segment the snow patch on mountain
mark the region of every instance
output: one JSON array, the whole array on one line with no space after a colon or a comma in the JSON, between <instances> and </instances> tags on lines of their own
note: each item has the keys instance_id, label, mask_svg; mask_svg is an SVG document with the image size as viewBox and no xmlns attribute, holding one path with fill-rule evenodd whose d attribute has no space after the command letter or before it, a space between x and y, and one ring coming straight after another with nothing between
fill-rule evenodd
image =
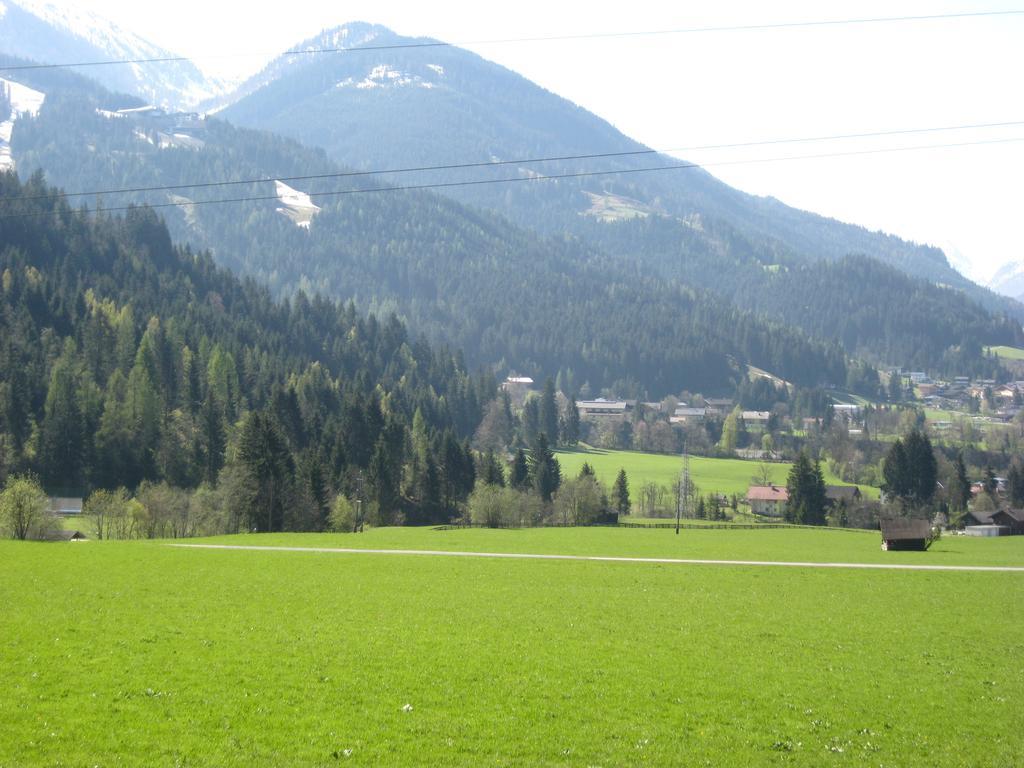
<instances>
[{"instance_id":1,"label":"snow patch on mountain","mask_svg":"<svg viewBox=\"0 0 1024 768\"><path fill-rule=\"evenodd\" d=\"M0 170L5 171L14 170L15 164L12 153L11 142L14 126L19 117L26 115L36 117L45 100L45 94L11 80L0 78L0 85L8 95L11 107L11 111L8 117L0 123Z\"/></svg>"},{"instance_id":2,"label":"snow patch on mountain","mask_svg":"<svg viewBox=\"0 0 1024 768\"><path fill-rule=\"evenodd\" d=\"M223 93L201 104L200 108L208 114L216 113L279 79L288 71L299 65L306 65L321 56L334 56L340 51L367 45L389 30L385 27L362 22L355 22L326 30L290 49L272 61L257 74L247 80L232 91ZM355 84L356 80L339 82L335 87L347 87Z\"/></svg>"},{"instance_id":3,"label":"snow patch on mountain","mask_svg":"<svg viewBox=\"0 0 1024 768\"><path fill-rule=\"evenodd\" d=\"M349 77L337 83L335 87L340 89L352 87L362 90L378 88L398 88L412 85L428 89L437 87L436 83L430 81L419 75L394 69L386 64L378 64L372 68L364 78L356 82L354 77ZM429 69L434 69L433 65L428 65Z\"/></svg>"},{"instance_id":4,"label":"snow patch on mountain","mask_svg":"<svg viewBox=\"0 0 1024 768\"><path fill-rule=\"evenodd\" d=\"M280 181L275 181L276 194L283 207L276 207L276 211L286 216L301 228L309 229L313 218L322 209L312 202L309 194L299 191Z\"/></svg>"}]
</instances>

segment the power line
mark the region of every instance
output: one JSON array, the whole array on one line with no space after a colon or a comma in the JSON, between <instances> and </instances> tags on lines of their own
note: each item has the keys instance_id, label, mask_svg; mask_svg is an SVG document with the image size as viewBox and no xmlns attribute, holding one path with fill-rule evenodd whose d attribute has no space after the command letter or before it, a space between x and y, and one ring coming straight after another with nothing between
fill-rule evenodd
<instances>
[{"instance_id":1,"label":"power line","mask_svg":"<svg viewBox=\"0 0 1024 768\"><path fill-rule=\"evenodd\" d=\"M586 40L765 30L798 29L851 25L946 20L1024 15L1024 9L1016 10L1007 10L879 17L868 17L826 20L680 28L674 29L507 38L449 42L436 41L371 45L354 47L314 48L288 50L279 55L287 56L399 50L404 49L437 48L511 44L519 43L582 41ZM81 67L191 62L193 58L204 59L249 58L259 54L215 54L192 57L175 56L52 64L35 64L0 67L0 71L15 71Z\"/></svg>"},{"instance_id":2,"label":"power line","mask_svg":"<svg viewBox=\"0 0 1024 768\"><path fill-rule=\"evenodd\" d=\"M1002 144L1024 141L1023 136L1010 138L863 150L717 162L708 164L684 163L633 169L623 169L502 178L375 187L308 193L311 198L341 197L350 195L467 187L497 184L503 184L626 175L664 171L699 169L710 167L718 167L872 155L911 151ZM129 205L100 209L105 213L123 212L138 207L147 207L153 209L172 208L280 200L277 194L208 200ZM42 217L52 215L52 211L33 213L0 215L0 220Z\"/></svg>"},{"instance_id":3,"label":"power line","mask_svg":"<svg viewBox=\"0 0 1024 768\"><path fill-rule=\"evenodd\" d=\"M1024 125L1024 121L1005 121L999 122L932 127L776 139L670 148L554 156L382 169L287 176L272 176L235 180L229 180L71 192L63 192L18 198L24 200L51 199L106 195L224 187L275 182L292 182L453 170L461 170L554 162L632 157L681 152L689 152L868 138L991 128L1001 128Z\"/></svg>"}]
</instances>

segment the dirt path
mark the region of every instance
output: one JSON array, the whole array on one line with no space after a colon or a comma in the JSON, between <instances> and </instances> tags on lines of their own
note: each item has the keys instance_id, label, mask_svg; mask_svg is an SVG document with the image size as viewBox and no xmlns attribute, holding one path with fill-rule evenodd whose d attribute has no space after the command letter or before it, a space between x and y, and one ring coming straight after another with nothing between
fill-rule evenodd
<instances>
[{"instance_id":1,"label":"dirt path","mask_svg":"<svg viewBox=\"0 0 1024 768\"><path fill-rule=\"evenodd\" d=\"M548 560L696 565L852 569L928 571L1001 572L1024 573L1024 567L1014 566L975 566L878 563L802 562L642 557L477 552L433 550L339 548L212 544L185 544L175 543L167 546L200 549L267 551L384 555L427 556Z\"/></svg>"}]
</instances>

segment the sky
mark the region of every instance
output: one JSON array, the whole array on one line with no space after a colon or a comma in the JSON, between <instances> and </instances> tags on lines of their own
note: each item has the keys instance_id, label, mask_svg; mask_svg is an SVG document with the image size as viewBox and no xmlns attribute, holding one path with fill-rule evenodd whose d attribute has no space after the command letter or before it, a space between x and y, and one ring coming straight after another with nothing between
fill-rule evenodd
<instances>
[{"instance_id":1,"label":"sky","mask_svg":"<svg viewBox=\"0 0 1024 768\"><path fill-rule=\"evenodd\" d=\"M490 43L484 41L629 32L661 32L696 28L1024 9L1024 0L808 2L804 0L595 3L527 0L501 4L411 0L305 0L296 4L255 0L244 5L178 0L173 3L140 3L135 0L54 0L91 10L170 50L193 58L207 73L237 79L253 73L277 53L329 27L358 20L383 24L404 35L434 37L466 47L519 73L600 116L646 145L701 164L725 182L753 194L774 196L787 204L943 248L960 271L983 283L1006 262L1024 261L1021 180L1024 170L1024 106L1020 81L1024 68L1024 15L789 28L669 33L573 40ZM693 149L711 145L1011 122L1020 125L712 150ZM838 153L844 157L809 158L805 156Z\"/></svg>"}]
</instances>

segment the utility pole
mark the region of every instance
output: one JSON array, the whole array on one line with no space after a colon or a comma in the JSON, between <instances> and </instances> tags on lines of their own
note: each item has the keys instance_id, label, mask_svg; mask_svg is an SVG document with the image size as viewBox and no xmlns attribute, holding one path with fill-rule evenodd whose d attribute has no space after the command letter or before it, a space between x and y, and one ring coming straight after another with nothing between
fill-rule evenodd
<instances>
[{"instance_id":1,"label":"utility pole","mask_svg":"<svg viewBox=\"0 0 1024 768\"><path fill-rule=\"evenodd\" d=\"M681 475L679 481L679 487L677 492L676 515L676 525L675 532L677 536L680 532L681 520L684 504L686 507L687 514L689 512L688 501L689 496L690 480L689 457L684 442L683 457L683 466Z\"/></svg>"}]
</instances>

